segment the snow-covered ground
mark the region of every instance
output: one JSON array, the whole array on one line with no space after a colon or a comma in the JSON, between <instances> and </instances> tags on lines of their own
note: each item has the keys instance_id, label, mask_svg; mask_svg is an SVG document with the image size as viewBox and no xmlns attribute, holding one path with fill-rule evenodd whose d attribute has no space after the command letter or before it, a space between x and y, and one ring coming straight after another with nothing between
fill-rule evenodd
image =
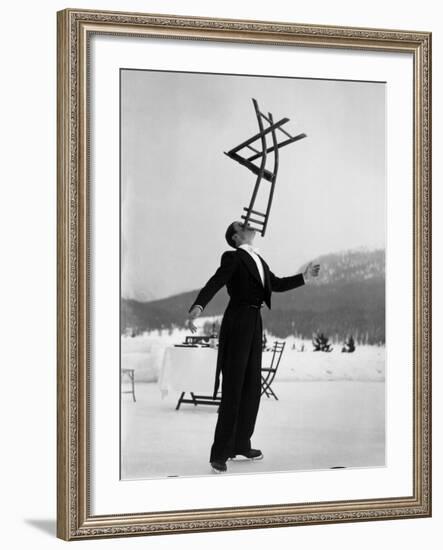
<instances>
[{"instance_id":1,"label":"snow-covered ground","mask_svg":"<svg viewBox=\"0 0 443 550\"><path fill-rule=\"evenodd\" d=\"M286 341L286 346L279 367L276 380L304 380L308 381L323 380L381 381L385 379L385 348L381 346L361 346L357 344L356 351L352 353L341 353L341 344L333 345L334 349L331 353L314 352L311 341L290 337L283 339L267 334L268 345L272 345L275 340ZM191 331L176 329L170 333L166 330L162 331L161 336L157 331L134 337L122 336L122 368L134 368L136 380L140 382L154 382L158 381L165 349L169 346L183 342ZM263 357L264 364L271 361L271 353L265 353ZM198 320L201 325L212 318L203 318Z\"/></svg>"},{"instance_id":2,"label":"snow-covered ground","mask_svg":"<svg viewBox=\"0 0 443 550\"><path fill-rule=\"evenodd\" d=\"M228 474L324 469L339 467L383 467L385 462L385 383L370 381L274 381L273 387L279 400L262 397L252 444L263 451L264 459L260 461L228 462ZM208 461L217 415L217 406L182 404L179 410L174 409L180 394L171 392L162 400L156 383L137 383L135 403L129 394L122 395L122 480L179 476L197 476L212 475Z\"/></svg>"}]
</instances>

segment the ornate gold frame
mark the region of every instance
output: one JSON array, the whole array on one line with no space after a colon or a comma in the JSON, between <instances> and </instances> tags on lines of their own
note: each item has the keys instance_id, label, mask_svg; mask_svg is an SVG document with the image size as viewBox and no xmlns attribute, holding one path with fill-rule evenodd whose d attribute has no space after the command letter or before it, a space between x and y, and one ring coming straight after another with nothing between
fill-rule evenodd
<instances>
[{"instance_id":1,"label":"ornate gold frame","mask_svg":"<svg viewBox=\"0 0 443 550\"><path fill-rule=\"evenodd\" d=\"M66 540L123 536L255 528L342 522L423 517L431 516L431 33L424 32L304 25L289 23L130 13L68 9L58 13L58 143L57 188L58 320L57 420L58 424L57 515L57 536ZM413 296L414 402L413 497L261 506L99 516L91 516L88 503L88 461L87 457L88 303L88 181L87 148L88 143L86 74L88 40L92 33L103 33L188 39L313 46L412 53L414 61L414 96L413 271L414 291Z\"/></svg>"}]
</instances>

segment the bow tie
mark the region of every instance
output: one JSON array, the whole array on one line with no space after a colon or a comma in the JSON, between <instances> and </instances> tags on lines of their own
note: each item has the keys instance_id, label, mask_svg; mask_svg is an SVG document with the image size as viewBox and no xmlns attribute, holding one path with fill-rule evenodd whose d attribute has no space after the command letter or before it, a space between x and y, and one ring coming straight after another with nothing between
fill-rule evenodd
<instances>
[{"instance_id":1,"label":"bow tie","mask_svg":"<svg viewBox=\"0 0 443 550\"><path fill-rule=\"evenodd\" d=\"M258 255L259 255L259 249L248 244L246 244L242 245L242 249L243 248L249 252L252 252Z\"/></svg>"}]
</instances>

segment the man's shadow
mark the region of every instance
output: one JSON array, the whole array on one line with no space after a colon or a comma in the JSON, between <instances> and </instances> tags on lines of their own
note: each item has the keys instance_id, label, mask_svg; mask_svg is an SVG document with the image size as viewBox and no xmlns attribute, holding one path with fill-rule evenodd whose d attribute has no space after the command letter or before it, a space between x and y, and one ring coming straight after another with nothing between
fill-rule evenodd
<instances>
[{"instance_id":1,"label":"man's shadow","mask_svg":"<svg viewBox=\"0 0 443 550\"><path fill-rule=\"evenodd\" d=\"M52 536L56 537L56 519L24 519L25 523L34 527Z\"/></svg>"}]
</instances>

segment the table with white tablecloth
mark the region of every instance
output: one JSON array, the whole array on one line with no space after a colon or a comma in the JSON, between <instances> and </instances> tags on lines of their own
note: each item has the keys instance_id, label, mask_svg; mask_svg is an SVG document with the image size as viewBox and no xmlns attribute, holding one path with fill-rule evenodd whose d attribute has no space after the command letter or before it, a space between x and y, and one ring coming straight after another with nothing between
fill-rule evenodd
<instances>
[{"instance_id":1,"label":"table with white tablecloth","mask_svg":"<svg viewBox=\"0 0 443 550\"><path fill-rule=\"evenodd\" d=\"M212 395L214 385L217 357L217 349L206 347L171 347L166 348L164 355L159 377L159 387L163 397L167 395L169 391L173 390L181 393L187 392L195 394L203 394L207 396Z\"/></svg>"},{"instance_id":2,"label":"table with white tablecloth","mask_svg":"<svg viewBox=\"0 0 443 550\"><path fill-rule=\"evenodd\" d=\"M158 382L160 391L163 399L171 389L180 393L177 409L184 403L215 405L220 403L220 393L215 400L212 396L214 387L218 350L210 347L192 347L172 346L166 348L164 354ZM271 394L277 399L275 395L269 388L265 381L262 377L262 382L266 385ZM191 394L191 399L187 399L183 396L187 393ZM273 353L272 347L263 351ZM264 367L264 371L269 370Z\"/></svg>"}]
</instances>

